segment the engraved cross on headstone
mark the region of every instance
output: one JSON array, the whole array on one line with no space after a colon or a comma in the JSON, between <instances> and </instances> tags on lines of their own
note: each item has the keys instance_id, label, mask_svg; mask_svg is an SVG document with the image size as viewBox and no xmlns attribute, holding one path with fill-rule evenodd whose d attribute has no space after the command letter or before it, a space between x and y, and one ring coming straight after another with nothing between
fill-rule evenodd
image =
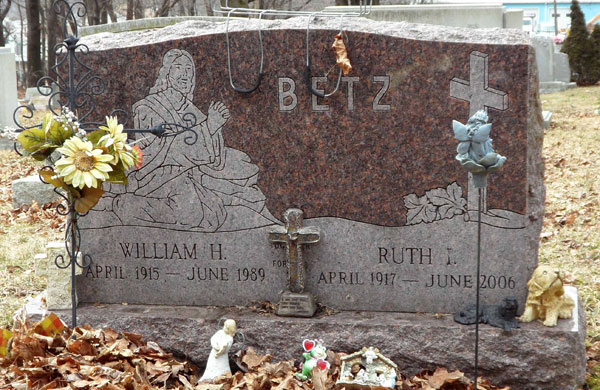
<instances>
[{"instance_id":1,"label":"engraved cross on headstone","mask_svg":"<svg viewBox=\"0 0 600 390\"><path fill-rule=\"evenodd\" d=\"M489 108L493 108L498 110L503 111L508 109L508 95L506 92L494 89L489 87L489 66L488 61L489 55L478 51L473 51L470 55L470 80L468 81L454 77L450 82L450 96L462 100L469 102L469 117L473 116L477 111ZM469 173L467 196L467 206L469 210L477 210L478 204L477 190L475 188L472 181L472 174ZM487 212L487 190L484 188L483 199L483 213Z\"/></svg>"},{"instance_id":2,"label":"engraved cross on headstone","mask_svg":"<svg viewBox=\"0 0 600 390\"><path fill-rule=\"evenodd\" d=\"M269 240L274 243L284 243L286 247L288 275L288 287L291 292L298 293L304 292L305 284L305 266L302 254L302 245L315 244L320 241L320 231L318 227L312 226L303 227L303 212L299 209L292 208L285 211L283 215L285 226L277 226L269 232Z\"/></svg>"},{"instance_id":3,"label":"engraved cross on headstone","mask_svg":"<svg viewBox=\"0 0 600 390\"><path fill-rule=\"evenodd\" d=\"M508 96L506 92L488 87L489 77L488 59L489 55L474 50L470 55L470 80L466 81L455 77L450 82L450 96L459 99L469 102L469 118L478 111L489 107L503 111L508 109Z\"/></svg>"}]
</instances>

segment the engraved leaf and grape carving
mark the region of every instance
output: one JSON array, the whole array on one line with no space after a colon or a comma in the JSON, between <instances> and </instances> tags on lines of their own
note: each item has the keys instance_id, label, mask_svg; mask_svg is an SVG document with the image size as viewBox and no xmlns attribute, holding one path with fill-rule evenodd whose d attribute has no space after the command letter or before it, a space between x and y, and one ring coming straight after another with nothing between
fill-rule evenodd
<instances>
[{"instance_id":1,"label":"engraved leaf and grape carving","mask_svg":"<svg viewBox=\"0 0 600 390\"><path fill-rule=\"evenodd\" d=\"M407 225L413 225L421 223L428 223L445 219L450 219L458 215L466 214L467 210L467 201L462 195L462 189L458 183L454 182L444 188L437 188L427 191L423 196L419 197L415 194L410 194L404 197L404 202L405 206L408 210L407 215Z\"/></svg>"}]
</instances>

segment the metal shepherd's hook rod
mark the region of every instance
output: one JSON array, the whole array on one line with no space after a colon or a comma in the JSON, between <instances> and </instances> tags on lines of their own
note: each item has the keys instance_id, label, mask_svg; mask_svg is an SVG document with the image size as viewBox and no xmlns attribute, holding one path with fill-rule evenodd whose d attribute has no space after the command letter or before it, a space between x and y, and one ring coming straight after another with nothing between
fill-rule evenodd
<instances>
[{"instance_id":1,"label":"metal shepherd's hook rod","mask_svg":"<svg viewBox=\"0 0 600 390\"><path fill-rule=\"evenodd\" d=\"M313 86L312 82L312 78L310 66L309 45L310 28L310 24L312 20L318 13L314 13L309 16L307 25L306 36L306 51L305 74L305 81L309 90L312 94L317 96L323 98L331 96L337 92L339 88L341 80L342 74L342 70L340 67L337 79L336 87L332 92L328 93L320 92L316 90ZM340 26L340 36L343 32ZM341 17L342 20L341 25L342 25L344 14Z\"/></svg>"},{"instance_id":2,"label":"metal shepherd's hook rod","mask_svg":"<svg viewBox=\"0 0 600 390\"><path fill-rule=\"evenodd\" d=\"M482 208L484 188L478 188L478 208L477 231L477 254L476 277L476 317L475 328L476 326L475 335L475 353L474 376L474 390L477 390L478 374L479 337L480 304L480 277L481 273L480 269L481 257L481 226Z\"/></svg>"},{"instance_id":3,"label":"metal shepherd's hook rod","mask_svg":"<svg viewBox=\"0 0 600 390\"><path fill-rule=\"evenodd\" d=\"M477 190L478 203L477 212L477 243L476 266L476 294L475 317L474 389L477 390L479 367L478 363L479 355L479 332L480 310L480 287L481 265L481 238L483 205L488 174L501 169L507 158L493 151L492 142L489 136L493 124L488 123L488 113L484 110L480 110L470 117L466 125L457 121L453 121L454 136L459 142L457 149L458 153L455 158L465 170L472 174L468 179Z\"/></svg>"},{"instance_id":4,"label":"metal shepherd's hook rod","mask_svg":"<svg viewBox=\"0 0 600 390\"><path fill-rule=\"evenodd\" d=\"M258 75L257 80L253 87L247 89L236 87L233 82L232 76L231 63L231 52L230 47L229 28L229 24L230 18L232 13L239 12L240 10L236 8L230 10L227 14L226 25L226 37L227 59L228 71L229 77L229 81L231 86L236 92L245 93L250 93L256 90L260 86L263 76L264 54L264 50L262 36L262 31L261 24L263 15L268 11L264 10L258 15L259 22L258 35L260 51L260 63Z\"/></svg>"}]
</instances>

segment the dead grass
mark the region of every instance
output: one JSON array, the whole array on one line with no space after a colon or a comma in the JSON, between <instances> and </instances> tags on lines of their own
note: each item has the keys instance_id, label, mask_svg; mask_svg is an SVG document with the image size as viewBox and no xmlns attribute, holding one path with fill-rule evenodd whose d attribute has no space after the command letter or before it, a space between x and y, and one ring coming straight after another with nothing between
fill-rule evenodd
<instances>
[{"instance_id":1,"label":"dead grass","mask_svg":"<svg viewBox=\"0 0 600 390\"><path fill-rule=\"evenodd\" d=\"M545 218L540 247L540 262L550 264L565 271L567 282L577 286L587 314L588 336L586 340L588 347L588 389L600 390L600 190L600 115L594 113L594 109L600 109L600 87L589 87L541 96L543 109L554 113L552 125L545 133L543 154L546 165L545 181L547 189ZM60 233L46 224L17 218L10 222L0 221L0 279L3 283L0 295L0 326L10 326L12 313L24 303L27 297L33 296L45 288L46 280L35 276L33 256L41 252L48 241L59 239ZM0 152L0 167L25 171L34 166L26 160L18 160L13 152ZM0 194L9 192L9 181L1 179L4 175L0 172ZM0 214L12 207L6 202L0 202Z\"/></svg>"},{"instance_id":2,"label":"dead grass","mask_svg":"<svg viewBox=\"0 0 600 390\"><path fill-rule=\"evenodd\" d=\"M568 282L577 286L587 314L588 376L589 389L600 390L600 206L600 115L594 113L594 109L600 109L600 87L576 88L575 90L541 96L543 109L554 113L552 126L545 132L543 153L546 165L545 180L547 192L545 216L540 249L540 262L550 264L566 272Z\"/></svg>"},{"instance_id":3,"label":"dead grass","mask_svg":"<svg viewBox=\"0 0 600 390\"><path fill-rule=\"evenodd\" d=\"M0 292L0 326L10 326L12 322L12 316L15 311L22 306L27 298L36 295L46 288L46 280L35 276L33 259L36 254L42 252L47 242L58 239L61 235L57 228L59 223L54 223L54 228L50 227L47 220L38 218L39 213L51 213L47 210L29 208L13 209L10 188L12 180L32 174L40 167L42 163L35 163L26 158L20 157L13 151L0 151L0 278L2 285Z\"/></svg>"},{"instance_id":4,"label":"dead grass","mask_svg":"<svg viewBox=\"0 0 600 390\"><path fill-rule=\"evenodd\" d=\"M0 326L11 325L14 312L22 306L27 298L37 295L46 288L46 280L35 275L35 266L33 258L38 253L42 253L46 244L50 238L50 234L42 224L17 223L9 226L2 226L0 233L0 278L3 282L0 292Z\"/></svg>"}]
</instances>

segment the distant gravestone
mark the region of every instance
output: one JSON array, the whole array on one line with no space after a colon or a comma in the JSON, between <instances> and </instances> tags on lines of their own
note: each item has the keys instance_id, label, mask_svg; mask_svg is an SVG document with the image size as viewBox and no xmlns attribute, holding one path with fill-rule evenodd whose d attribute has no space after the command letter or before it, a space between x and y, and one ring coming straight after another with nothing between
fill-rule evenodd
<instances>
[{"instance_id":1,"label":"distant gravestone","mask_svg":"<svg viewBox=\"0 0 600 390\"><path fill-rule=\"evenodd\" d=\"M536 36L531 39L535 49L536 59L538 67L538 75L540 83L542 83L554 81L554 66L553 62L554 56L554 45L551 37L541 36Z\"/></svg>"},{"instance_id":2,"label":"distant gravestone","mask_svg":"<svg viewBox=\"0 0 600 390\"><path fill-rule=\"evenodd\" d=\"M568 83L571 81L571 74L568 56L567 54L554 51L554 77L556 81Z\"/></svg>"},{"instance_id":3,"label":"distant gravestone","mask_svg":"<svg viewBox=\"0 0 600 390\"><path fill-rule=\"evenodd\" d=\"M16 67L15 62L15 55L10 47L0 47L0 85L2 88L2 93L0 93L0 129L7 127L14 127L13 117L13 113L18 104L17 99ZM13 145L13 142L4 138L0 137L0 150L5 149L12 149Z\"/></svg>"},{"instance_id":4,"label":"distant gravestone","mask_svg":"<svg viewBox=\"0 0 600 390\"><path fill-rule=\"evenodd\" d=\"M523 10L507 10L500 3L492 4L482 2L481 4L406 4L376 5L369 8L369 14L364 16L373 20L398 22L400 21L438 25L473 28L516 28L521 30L523 25ZM364 10L364 6L353 5L355 6L328 6L324 9L328 12L352 12L357 13Z\"/></svg>"},{"instance_id":5,"label":"distant gravestone","mask_svg":"<svg viewBox=\"0 0 600 390\"><path fill-rule=\"evenodd\" d=\"M148 129L163 123L173 124L166 138L137 137L145 155L144 166L129 176L128 187L111 186L95 209L81 220L83 252L91 255L94 263L79 279L79 297L81 302L136 303L180 305L248 305L259 300L277 302L288 283L283 243L271 243L266 239L287 208L299 208L306 214L304 224L321 228L320 245L302 247L306 271L306 291L317 295L319 303L341 310L361 310L453 313L471 302L478 282L485 303L497 303L507 296L516 296L523 309L528 278L536 265L544 197L541 154L542 134L536 90L534 51L524 33L512 30L495 32L344 19L353 72L343 78L339 92L326 99L309 93L304 77L306 19L262 23L266 71L258 90L249 94L234 93L229 83L223 24L185 23L161 30L160 37L138 32L87 37L85 41L93 51L86 60L107 82L107 91L98 101L99 121L117 107L132 113L131 127ZM502 171L490 178L484 209L482 236L482 278L475 281L476 192L470 185L468 176L454 160L456 145L451 125L454 119L465 123L474 110L488 109L495 149L509 159ZM236 85L246 88L255 83L260 62L255 21L231 22L232 77ZM330 92L335 84L322 77L335 61L329 47L339 29L339 21L316 22L309 38L313 89ZM184 125L194 130L174 135Z\"/></svg>"},{"instance_id":6,"label":"distant gravestone","mask_svg":"<svg viewBox=\"0 0 600 390\"><path fill-rule=\"evenodd\" d=\"M40 205L55 201L59 199L59 195L54 191L55 187L50 184L41 181L38 175L34 175L15 180L11 183L11 187L13 203L13 208L18 208L25 205L30 205L35 201Z\"/></svg>"},{"instance_id":7,"label":"distant gravestone","mask_svg":"<svg viewBox=\"0 0 600 390\"><path fill-rule=\"evenodd\" d=\"M575 87L575 83L570 83L571 75L568 58L567 54L559 52L559 48L556 48L551 37L543 36L533 36L532 41L536 55L536 62L538 67L539 79L539 87L541 93L549 93L561 91Z\"/></svg>"}]
</instances>

